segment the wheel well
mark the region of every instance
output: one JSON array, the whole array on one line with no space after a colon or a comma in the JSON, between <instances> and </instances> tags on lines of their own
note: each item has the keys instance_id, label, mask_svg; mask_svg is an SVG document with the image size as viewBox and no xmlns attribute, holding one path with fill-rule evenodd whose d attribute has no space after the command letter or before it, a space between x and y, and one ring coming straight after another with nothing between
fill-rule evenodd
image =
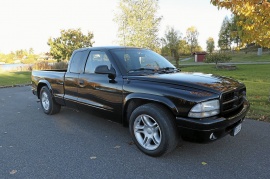
<instances>
[{"instance_id":1,"label":"wheel well","mask_svg":"<svg viewBox=\"0 0 270 179\"><path fill-rule=\"evenodd\" d=\"M40 83L38 84L37 93L38 99L40 99L40 91L43 86L47 86L48 85L44 83Z\"/></svg>"},{"instance_id":2,"label":"wheel well","mask_svg":"<svg viewBox=\"0 0 270 179\"><path fill-rule=\"evenodd\" d=\"M162 105L165 108L170 112L173 114L172 110L166 105L163 103L155 101L153 101L145 99L131 99L126 105L125 110L124 108L123 124L124 126L128 127L129 123L129 119L133 111L138 107L145 104L150 103Z\"/></svg>"}]
</instances>

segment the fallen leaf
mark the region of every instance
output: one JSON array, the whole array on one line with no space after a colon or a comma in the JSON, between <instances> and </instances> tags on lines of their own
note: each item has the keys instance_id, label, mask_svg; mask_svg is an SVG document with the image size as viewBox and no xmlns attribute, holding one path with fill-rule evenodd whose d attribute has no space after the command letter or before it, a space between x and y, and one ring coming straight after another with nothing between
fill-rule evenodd
<instances>
[{"instance_id":1,"label":"fallen leaf","mask_svg":"<svg viewBox=\"0 0 270 179\"><path fill-rule=\"evenodd\" d=\"M16 171L18 170L13 170L9 172L11 173L9 174L13 175L18 172Z\"/></svg>"},{"instance_id":2,"label":"fallen leaf","mask_svg":"<svg viewBox=\"0 0 270 179\"><path fill-rule=\"evenodd\" d=\"M90 159L93 160L97 158L96 156L91 156Z\"/></svg>"},{"instance_id":3,"label":"fallen leaf","mask_svg":"<svg viewBox=\"0 0 270 179\"><path fill-rule=\"evenodd\" d=\"M131 141L132 142L127 143L130 145L133 145L135 143Z\"/></svg>"},{"instance_id":4,"label":"fallen leaf","mask_svg":"<svg viewBox=\"0 0 270 179\"><path fill-rule=\"evenodd\" d=\"M202 165L207 165L207 163L206 162L202 162Z\"/></svg>"}]
</instances>

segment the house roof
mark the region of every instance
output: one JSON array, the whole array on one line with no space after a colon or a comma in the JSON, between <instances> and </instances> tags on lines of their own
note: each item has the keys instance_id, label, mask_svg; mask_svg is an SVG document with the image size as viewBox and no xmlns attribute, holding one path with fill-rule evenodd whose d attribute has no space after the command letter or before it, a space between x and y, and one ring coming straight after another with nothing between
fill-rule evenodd
<instances>
[{"instance_id":1,"label":"house roof","mask_svg":"<svg viewBox=\"0 0 270 179\"><path fill-rule=\"evenodd\" d=\"M206 55L208 53L204 51L201 52L194 52L193 55Z\"/></svg>"}]
</instances>

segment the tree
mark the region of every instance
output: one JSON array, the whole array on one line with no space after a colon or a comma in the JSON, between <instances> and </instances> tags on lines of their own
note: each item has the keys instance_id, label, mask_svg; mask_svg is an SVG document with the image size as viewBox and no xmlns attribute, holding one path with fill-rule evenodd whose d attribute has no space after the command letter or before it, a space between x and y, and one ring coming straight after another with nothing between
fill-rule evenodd
<instances>
[{"instance_id":1,"label":"tree","mask_svg":"<svg viewBox=\"0 0 270 179\"><path fill-rule=\"evenodd\" d=\"M16 60L21 60L27 57L28 53L27 50L19 49L21 50L16 50L15 52L15 56Z\"/></svg>"},{"instance_id":2,"label":"tree","mask_svg":"<svg viewBox=\"0 0 270 179\"><path fill-rule=\"evenodd\" d=\"M34 49L32 48L30 48L28 53L30 54L34 54Z\"/></svg>"},{"instance_id":3,"label":"tree","mask_svg":"<svg viewBox=\"0 0 270 179\"><path fill-rule=\"evenodd\" d=\"M177 31L172 27L167 27L164 38L162 38L162 42L164 43L166 48L169 50L170 56L171 56L175 59L177 68L178 68L179 64L179 54L178 52L179 48L179 44L181 37L180 33Z\"/></svg>"},{"instance_id":4,"label":"tree","mask_svg":"<svg viewBox=\"0 0 270 179\"><path fill-rule=\"evenodd\" d=\"M207 48L207 52L212 53L214 51L215 45L214 39L211 37L209 37L206 42L207 45L206 50Z\"/></svg>"},{"instance_id":5,"label":"tree","mask_svg":"<svg viewBox=\"0 0 270 179\"><path fill-rule=\"evenodd\" d=\"M197 46L198 46L198 37L199 33L196 28L197 27L191 26L193 27L189 27L186 32L186 37L187 41L190 46L190 53L192 54Z\"/></svg>"},{"instance_id":6,"label":"tree","mask_svg":"<svg viewBox=\"0 0 270 179\"><path fill-rule=\"evenodd\" d=\"M121 45L130 46L149 48L153 50L157 50L159 43L158 34L160 21L163 17L157 16L157 11L159 7L157 0L120 0L118 8L119 12L115 16L114 20L118 25L118 32L119 42Z\"/></svg>"},{"instance_id":7,"label":"tree","mask_svg":"<svg viewBox=\"0 0 270 179\"><path fill-rule=\"evenodd\" d=\"M61 30L61 36L56 38L49 38L48 43L48 44L50 47L50 53L53 57L59 61L63 60L67 60L71 57L72 53L75 49L87 47L92 47L94 41L92 41L94 36L92 32L88 32L87 35L84 35L81 31L81 29L69 29L67 30Z\"/></svg>"},{"instance_id":8,"label":"tree","mask_svg":"<svg viewBox=\"0 0 270 179\"><path fill-rule=\"evenodd\" d=\"M38 55L34 54L34 49L32 48L30 48L29 51L22 49L14 51L16 52L11 52L8 54L1 54L0 52L0 62L9 63L16 63L31 64L35 63L39 57Z\"/></svg>"},{"instance_id":9,"label":"tree","mask_svg":"<svg viewBox=\"0 0 270 179\"><path fill-rule=\"evenodd\" d=\"M190 47L187 41L183 39L179 41L179 49L178 50L179 54L186 55L190 53Z\"/></svg>"},{"instance_id":10,"label":"tree","mask_svg":"<svg viewBox=\"0 0 270 179\"><path fill-rule=\"evenodd\" d=\"M197 45L194 50L195 51L203 51L202 47L199 45Z\"/></svg>"},{"instance_id":11,"label":"tree","mask_svg":"<svg viewBox=\"0 0 270 179\"><path fill-rule=\"evenodd\" d=\"M267 47L270 48L270 25L269 27L270 21L270 1L268 0L246 0L242 1L234 0L210 0L211 3L219 8L225 8L230 10L233 14L237 16L239 21L237 23L238 26L241 27L242 31L242 37L241 39L243 43L248 43L246 44L255 43L263 47Z\"/></svg>"},{"instance_id":12,"label":"tree","mask_svg":"<svg viewBox=\"0 0 270 179\"><path fill-rule=\"evenodd\" d=\"M211 54L207 54L206 56L206 60L203 61L206 63L215 63L216 68L218 68L218 63L227 62L231 60L232 58L232 57L224 53L213 53Z\"/></svg>"},{"instance_id":13,"label":"tree","mask_svg":"<svg viewBox=\"0 0 270 179\"><path fill-rule=\"evenodd\" d=\"M223 21L220 29L219 35L218 46L219 46L221 50L226 50L231 49L231 33L230 29L231 24L229 18L226 16Z\"/></svg>"},{"instance_id":14,"label":"tree","mask_svg":"<svg viewBox=\"0 0 270 179\"><path fill-rule=\"evenodd\" d=\"M35 54L28 54L26 58L24 58L21 62L25 64L34 64L37 60L39 56Z\"/></svg>"}]
</instances>

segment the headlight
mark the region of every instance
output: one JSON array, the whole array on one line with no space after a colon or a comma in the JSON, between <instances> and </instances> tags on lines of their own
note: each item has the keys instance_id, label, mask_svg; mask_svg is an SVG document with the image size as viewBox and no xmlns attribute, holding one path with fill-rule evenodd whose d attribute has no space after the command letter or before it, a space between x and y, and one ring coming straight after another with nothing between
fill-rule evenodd
<instances>
[{"instance_id":1,"label":"headlight","mask_svg":"<svg viewBox=\"0 0 270 179\"><path fill-rule=\"evenodd\" d=\"M194 118L203 118L218 115L220 111L220 107L219 100L213 100L209 101L196 104L190 111L188 115L189 117Z\"/></svg>"}]
</instances>

